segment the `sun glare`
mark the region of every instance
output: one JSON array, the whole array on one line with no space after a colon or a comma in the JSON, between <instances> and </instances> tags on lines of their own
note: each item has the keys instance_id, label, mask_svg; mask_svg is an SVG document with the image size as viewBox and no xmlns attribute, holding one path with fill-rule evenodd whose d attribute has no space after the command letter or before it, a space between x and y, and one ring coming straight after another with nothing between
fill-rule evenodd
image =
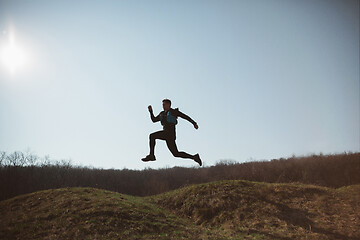
<instances>
[{"instance_id":1,"label":"sun glare","mask_svg":"<svg viewBox=\"0 0 360 240\"><path fill-rule=\"evenodd\" d=\"M22 47L17 44L13 35L14 34L10 34L7 42L2 44L0 55L1 55L1 61L3 66L12 74L13 74L19 70L25 65L26 61L26 55Z\"/></svg>"}]
</instances>

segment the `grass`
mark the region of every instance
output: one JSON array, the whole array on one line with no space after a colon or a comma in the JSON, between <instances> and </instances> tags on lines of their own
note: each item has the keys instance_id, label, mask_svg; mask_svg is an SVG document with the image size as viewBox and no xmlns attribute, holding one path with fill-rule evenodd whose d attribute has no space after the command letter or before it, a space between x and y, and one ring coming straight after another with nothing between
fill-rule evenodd
<instances>
[{"instance_id":1,"label":"grass","mask_svg":"<svg viewBox=\"0 0 360 240\"><path fill-rule=\"evenodd\" d=\"M255 239L360 239L360 184L336 189L300 184L275 184L233 180L228 180L190 186L150 197L135 197L114 192L91 188L68 188L48 190L20 196L0 202L0 239Z\"/></svg>"},{"instance_id":2,"label":"grass","mask_svg":"<svg viewBox=\"0 0 360 240\"><path fill-rule=\"evenodd\" d=\"M198 236L203 233L201 229L185 219L180 218L148 202L141 198L121 194L92 188L69 188L65 189L48 190L24 195L0 202L0 212L2 220L0 226L0 239L141 239L188 239L193 236Z\"/></svg>"},{"instance_id":3,"label":"grass","mask_svg":"<svg viewBox=\"0 0 360 240\"><path fill-rule=\"evenodd\" d=\"M191 186L148 198L148 200L192 221L201 226L205 226L224 233L230 239L352 239L360 239L360 185L356 185L337 189L301 184L272 184L233 180L235 181L221 181Z\"/></svg>"}]
</instances>

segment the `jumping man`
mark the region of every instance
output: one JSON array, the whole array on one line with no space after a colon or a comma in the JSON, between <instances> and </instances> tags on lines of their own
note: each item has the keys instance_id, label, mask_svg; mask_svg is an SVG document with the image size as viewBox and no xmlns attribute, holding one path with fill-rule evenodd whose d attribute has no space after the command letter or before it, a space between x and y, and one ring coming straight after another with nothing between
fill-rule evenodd
<instances>
[{"instance_id":1,"label":"jumping man","mask_svg":"<svg viewBox=\"0 0 360 240\"><path fill-rule=\"evenodd\" d=\"M198 129L197 123L188 116L181 112L177 109L171 109L171 101L168 99L164 99L162 102L164 111L160 112L160 114L155 117L153 113L152 106L148 106L148 111L149 109L151 119L154 123L160 121L163 127L162 131L151 133L149 137L150 141L149 143L150 147L150 154L141 160L145 162L150 161L155 161L156 159L154 154L155 146L155 140L158 139L165 140L168 147L174 157L186 158L191 159L198 163L202 167L202 162L200 158L199 154L191 155L185 152L179 152L175 141L176 139L176 129L175 127L177 123L177 116L187 120L194 125L194 129Z\"/></svg>"}]
</instances>

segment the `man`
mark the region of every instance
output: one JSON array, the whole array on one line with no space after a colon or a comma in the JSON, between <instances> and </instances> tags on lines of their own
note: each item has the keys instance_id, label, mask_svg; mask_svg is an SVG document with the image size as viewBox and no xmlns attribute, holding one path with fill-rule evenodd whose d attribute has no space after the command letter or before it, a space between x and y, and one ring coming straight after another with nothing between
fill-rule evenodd
<instances>
[{"instance_id":1,"label":"man","mask_svg":"<svg viewBox=\"0 0 360 240\"><path fill-rule=\"evenodd\" d=\"M141 160L145 162L152 161L156 160L154 153L155 147L155 140L158 139L165 140L168 147L172 154L176 157L192 159L196 162L202 167L202 162L200 158L199 154L191 155L185 152L179 152L175 141L176 139L176 129L175 127L177 123L177 116L187 120L193 124L195 129L199 129L197 123L188 116L181 112L177 109L171 109L171 101L168 99L164 99L162 103L163 103L163 110L159 115L155 117L153 113L152 106L148 106L148 111L149 109L151 119L154 123L160 121L163 127L162 131L155 132L149 135L150 141L149 143L150 147L150 154Z\"/></svg>"}]
</instances>

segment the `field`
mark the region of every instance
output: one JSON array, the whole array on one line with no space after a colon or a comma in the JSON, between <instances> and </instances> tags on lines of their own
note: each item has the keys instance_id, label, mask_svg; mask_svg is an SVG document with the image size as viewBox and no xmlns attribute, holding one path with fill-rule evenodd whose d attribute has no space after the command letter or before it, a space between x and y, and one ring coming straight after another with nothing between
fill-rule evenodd
<instances>
[{"instance_id":1,"label":"field","mask_svg":"<svg viewBox=\"0 0 360 240\"><path fill-rule=\"evenodd\" d=\"M137 197L94 188L63 188L40 191L11 198L0 202L0 239L346 239L351 240L360 239L360 185L353 185L335 189L326 187L296 183L265 183L241 180L225 180L191 185L164 193L145 197Z\"/></svg>"}]
</instances>

